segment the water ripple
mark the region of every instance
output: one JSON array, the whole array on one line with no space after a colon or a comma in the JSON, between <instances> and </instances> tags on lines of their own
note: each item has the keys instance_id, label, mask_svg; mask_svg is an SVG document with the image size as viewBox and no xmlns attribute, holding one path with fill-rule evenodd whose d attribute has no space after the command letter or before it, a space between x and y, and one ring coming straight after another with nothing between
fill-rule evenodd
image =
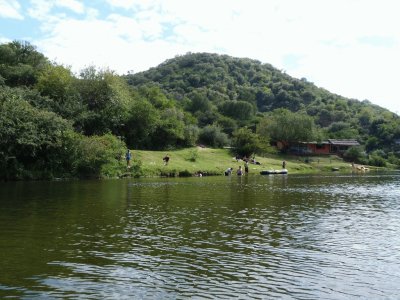
<instances>
[{"instance_id":1,"label":"water ripple","mask_svg":"<svg viewBox=\"0 0 400 300\"><path fill-rule=\"evenodd\" d=\"M18 265L17 252L24 253L25 245L29 242L36 261L30 260L32 270L29 275L21 269L15 270L14 281L3 276L0 286L0 295L15 295L30 298L139 299L185 299L189 298L224 299L240 298L247 299L395 299L400 293L398 285L400 281L400 190L399 177L392 175L384 176L369 175L365 176L304 176L231 178L155 179L122 182L111 198L106 192L113 184L101 193L90 188L90 194L73 200L51 204L49 211L38 208L31 213L38 217L22 218L13 222L12 218L0 218L2 229L10 221L15 226L7 230L9 247L2 247L11 263L2 262L3 270L13 271ZM55 214L60 204L64 214ZM60 222L63 217L64 226L53 226ZM49 232L55 237L50 239Z\"/></svg>"}]
</instances>

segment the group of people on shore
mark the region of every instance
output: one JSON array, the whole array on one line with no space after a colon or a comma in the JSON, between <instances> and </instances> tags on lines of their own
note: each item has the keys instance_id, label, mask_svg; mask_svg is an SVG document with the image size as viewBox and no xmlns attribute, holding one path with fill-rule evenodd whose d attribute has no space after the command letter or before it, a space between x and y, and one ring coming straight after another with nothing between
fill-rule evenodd
<instances>
[{"instance_id":1,"label":"group of people on shore","mask_svg":"<svg viewBox=\"0 0 400 300\"><path fill-rule=\"evenodd\" d=\"M236 169L236 174L239 176L250 173L249 172L249 163L260 165L260 163L255 160L255 157L251 158L247 158L246 156L242 157L241 157L238 155L237 154L234 158L238 163L240 159L241 160L244 162L244 171L242 167L243 166L239 166L237 170ZM231 167L224 172L225 176L228 176L232 174L233 172L233 168Z\"/></svg>"},{"instance_id":2,"label":"group of people on shore","mask_svg":"<svg viewBox=\"0 0 400 300\"><path fill-rule=\"evenodd\" d=\"M247 162L258 165L261 165L261 163L257 161L256 160L254 155L252 158L247 158L246 156L242 157L241 157L238 155L237 155L234 157L238 163L239 161L240 160L244 160L242 161Z\"/></svg>"},{"instance_id":3,"label":"group of people on shore","mask_svg":"<svg viewBox=\"0 0 400 300\"><path fill-rule=\"evenodd\" d=\"M242 166L239 166L237 170L236 169L236 174L239 176L250 173L249 172L249 170L248 161L245 161L244 166L244 172ZM231 167L224 172L225 176L228 176L232 174L233 172L233 168Z\"/></svg>"},{"instance_id":4,"label":"group of people on shore","mask_svg":"<svg viewBox=\"0 0 400 300\"><path fill-rule=\"evenodd\" d=\"M241 165L240 165L236 171L236 174L239 176L250 173L249 172L249 160L244 158L243 157L244 165L244 172ZM232 174L233 172L233 168L231 167L226 170L225 169L224 175L227 176L233 175ZM282 169L285 170L286 168L286 160L282 161ZM239 161L238 157L236 155L236 160ZM253 160L255 163L255 159L254 158L250 160ZM258 164L260 164L259 162Z\"/></svg>"},{"instance_id":5,"label":"group of people on shore","mask_svg":"<svg viewBox=\"0 0 400 300\"><path fill-rule=\"evenodd\" d=\"M255 161L255 157L248 159L245 157L241 158L244 162L244 171L243 169L241 165L240 165L236 171L236 174L239 176L250 173L249 172L249 161L254 164L256 164L260 165L260 163ZM130 163L132 156L132 155L129 149L128 149L125 155L128 170L131 166ZM232 175L233 171L233 167L229 167L229 168L225 170L224 174L227 176ZM166 154L163 158L164 165L168 165L170 158L168 154ZM282 169L286 169L286 161L282 161ZM237 162L238 161L240 160L240 157L236 156L235 158Z\"/></svg>"}]
</instances>

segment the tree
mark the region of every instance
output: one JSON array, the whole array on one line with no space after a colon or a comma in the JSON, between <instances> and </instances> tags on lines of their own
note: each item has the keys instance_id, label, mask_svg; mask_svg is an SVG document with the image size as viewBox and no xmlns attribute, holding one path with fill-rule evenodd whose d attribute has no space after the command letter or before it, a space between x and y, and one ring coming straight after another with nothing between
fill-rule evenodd
<instances>
[{"instance_id":1,"label":"tree","mask_svg":"<svg viewBox=\"0 0 400 300\"><path fill-rule=\"evenodd\" d=\"M362 147L358 146L354 146L345 151L344 156L344 157L346 160L358 163L364 160L366 156L364 151Z\"/></svg>"},{"instance_id":2,"label":"tree","mask_svg":"<svg viewBox=\"0 0 400 300\"><path fill-rule=\"evenodd\" d=\"M237 129L238 126L236 121L233 119L228 117L222 116L219 118L218 118L217 122L216 122L219 127L221 127L222 131L228 135L231 136L233 132Z\"/></svg>"},{"instance_id":3,"label":"tree","mask_svg":"<svg viewBox=\"0 0 400 300\"><path fill-rule=\"evenodd\" d=\"M279 141L287 143L291 143L301 141L311 141L317 137L317 131L314 122L312 118L306 115L302 114L294 113L284 109L279 109L274 111L273 111L272 115L266 120L262 121L259 126L258 131L264 136L270 136L272 140Z\"/></svg>"},{"instance_id":4,"label":"tree","mask_svg":"<svg viewBox=\"0 0 400 300\"><path fill-rule=\"evenodd\" d=\"M352 128L351 124L344 122L333 122L327 129L327 134L329 138L338 139L357 139L359 136L359 132L354 128Z\"/></svg>"},{"instance_id":5,"label":"tree","mask_svg":"<svg viewBox=\"0 0 400 300\"><path fill-rule=\"evenodd\" d=\"M270 109L271 109L272 106L274 101L274 95L270 89L266 87L265 87L262 89L258 90L258 91L256 95L256 99L257 107L260 112L264 112Z\"/></svg>"},{"instance_id":6,"label":"tree","mask_svg":"<svg viewBox=\"0 0 400 300\"><path fill-rule=\"evenodd\" d=\"M188 146L190 147L195 146L199 136L199 129L197 125L191 124L189 124L185 126L184 131L184 146Z\"/></svg>"},{"instance_id":7,"label":"tree","mask_svg":"<svg viewBox=\"0 0 400 300\"><path fill-rule=\"evenodd\" d=\"M188 110L193 113L197 112L198 111L206 111L211 110L211 104L204 92L205 91L201 92L196 90L187 95L190 100L190 102L188 105Z\"/></svg>"},{"instance_id":8,"label":"tree","mask_svg":"<svg viewBox=\"0 0 400 300\"><path fill-rule=\"evenodd\" d=\"M242 120L249 120L254 114L254 110L253 106L249 103L244 101L224 101L218 108L220 112L224 115L235 119Z\"/></svg>"},{"instance_id":9,"label":"tree","mask_svg":"<svg viewBox=\"0 0 400 300\"><path fill-rule=\"evenodd\" d=\"M70 149L71 172L76 176L81 177L88 177L95 178L117 176L121 173L121 167L124 163L121 158L126 148L125 144L116 137L110 134L99 136L95 135L88 137L76 133L71 135L70 134L69 142L66 147Z\"/></svg>"},{"instance_id":10,"label":"tree","mask_svg":"<svg viewBox=\"0 0 400 300\"><path fill-rule=\"evenodd\" d=\"M35 87L42 95L51 99L51 101L46 101L45 106L42 100L41 106L43 105L57 113L64 118L73 120L78 128L83 121L87 112L87 107L82 103L81 98L76 87L77 80L73 75L70 69L59 65L51 65L49 64L39 73L38 80Z\"/></svg>"},{"instance_id":11,"label":"tree","mask_svg":"<svg viewBox=\"0 0 400 300\"><path fill-rule=\"evenodd\" d=\"M276 94L275 101L275 108L286 108L292 111L296 111L299 110L300 106L300 100L287 91L282 89Z\"/></svg>"},{"instance_id":12,"label":"tree","mask_svg":"<svg viewBox=\"0 0 400 300\"><path fill-rule=\"evenodd\" d=\"M173 108L168 108L160 112L160 120L156 128L154 133L151 138L151 147L154 149L159 149L174 148L177 146L184 144L185 138L185 132L184 113L179 109L175 107L171 107Z\"/></svg>"},{"instance_id":13,"label":"tree","mask_svg":"<svg viewBox=\"0 0 400 300\"><path fill-rule=\"evenodd\" d=\"M331 110L325 109L325 108L319 111L319 117L317 121L320 126L325 127L329 126L334 120L334 112Z\"/></svg>"},{"instance_id":14,"label":"tree","mask_svg":"<svg viewBox=\"0 0 400 300\"><path fill-rule=\"evenodd\" d=\"M228 136L224 133L221 130L218 126L212 125L207 125L200 131L199 138L199 142L215 148L222 147L228 144Z\"/></svg>"},{"instance_id":15,"label":"tree","mask_svg":"<svg viewBox=\"0 0 400 300\"><path fill-rule=\"evenodd\" d=\"M238 99L241 101L247 102L251 104L256 105L256 99L257 89L253 88L255 87L243 86L238 89Z\"/></svg>"},{"instance_id":16,"label":"tree","mask_svg":"<svg viewBox=\"0 0 400 300\"><path fill-rule=\"evenodd\" d=\"M0 178L16 179L24 177L29 178L42 177L45 173L49 176L59 173L62 168L62 160L59 159L59 155L63 150L65 133L72 130L71 124L54 113L38 109L34 107L22 98L21 95L14 90L7 88L0 88L0 162Z\"/></svg>"},{"instance_id":17,"label":"tree","mask_svg":"<svg viewBox=\"0 0 400 300\"><path fill-rule=\"evenodd\" d=\"M136 149L147 149L152 147L152 141L151 143L152 136L155 132L160 123L160 113L150 102L142 98L132 100L130 105L127 119L123 130L127 145Z\"/></svg>"},{"instance_id":18,"label":"tree","mask_svg":"<svg viewBox=\"0 0 400 300\"><path fill-rule=\"evenodd\" d=\"M125 82L118 76L109 70L97 70L92 66L81 71L81 79L77 82L76 86L83 103L88 109L88 117L84 119L83 129L84 133L88 135L96 134L101 135L105 133L111 132L117 135L122 135L121 130L128 115L129 103L131 99L131 91Z\"/></svg>"},{"instance_id":19,"label":"tree","mask_svg":"<svg viewBox=\"0 0 400 300\"><path fill-rule=\"evenodd\" d=\"M139 95L148 100L155 108L159 109L163 109L174 106L173 105L173 103L167 97L159 87L148 85L150 86L143 86L138 89L138 91Z\"/></svg>"},{"instance_id":20,"label":"tree","mask_svg":"<svg viewBox=\"0 0 400 300\"><path fill-rule=\"evenodd\" d=\"M71 88L74 81L71 70L62 66L58 65L46 65L40 73L38 77L38 81L35 87L44 95L49 97L55 100L62 100L68 97L68 94L72 92Z\"/></svg>"},{"instance_id":21,"label":"tree","mask_svg":"<svg viewBox=\"0 0 400 300\"><path fill-rule=\"evenodd\" d=\"M245 156L249 157L256 153L260 152L265 146L266 142L264 139L264 147L262 142L258 134L254 133L249 129L245 127L237 129L233 134L231 143L237 154L241 156Z\"/></svg>"},{"instance_id":22,"label":"tree","mask_svg":"<svg viewBox=\"0 0 400 300\"><path fill-rule=\"evenodd\" d=\"M380 167L385 167L386 165L386 163L385 152L381 150L376 150L371 153L370 153L368 161L369 164L372 165Z\"/></svg>"},{"instance_id":23,"label":"tree","mask_svg":"<svg viewBox=\"0 0 400 300\"><path fill-rule=\"evenodd\" d=\"M371 123L373 119L373 113L371 108L363 108L361 112L359 113L358 118L361 126L364 127L368 127Z\"/></svg>"},{"instance_id":24,"label":"tree","mask_svg":"<svg viewBox=\"0 0 400 300\"><path fill-rule=\"evenodd\" d=\"M38 74L45 66L49 64L47 58L42 54L38 52L34 46L27 42L14 41L10 43L0 45L0 76L4 78L5 83L10 86L19 86L23 85L27 86L31 86L36 83Z\"/></svg>"}]
</instances>

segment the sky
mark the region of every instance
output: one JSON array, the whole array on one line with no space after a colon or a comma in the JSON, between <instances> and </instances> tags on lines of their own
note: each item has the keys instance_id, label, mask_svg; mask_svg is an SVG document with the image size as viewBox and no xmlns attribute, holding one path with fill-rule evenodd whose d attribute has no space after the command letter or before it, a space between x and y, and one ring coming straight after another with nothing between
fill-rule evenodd
<instances>
[{"instance_id":1,"label":"sky","mask_svg":"<svg viewBox=\"0 0 400 300\"><path fill-rule=\"evenodd\" d=\"M400 114L400 89L399 85L400 59L400 19L398 15L400 4L397 0L202 0L92 0L88 1L68 0L0 0L0 43L6 43L14 40L27 41L54 62L68 66L75 72L92 65L113 70L120 74L144 71L176 56L191 52L204 52L224 54L236 57L246 57L270 64L296 78L304 78L318 86L345 97L361 100L366 100Z\"/></svg>"}]
</instances>

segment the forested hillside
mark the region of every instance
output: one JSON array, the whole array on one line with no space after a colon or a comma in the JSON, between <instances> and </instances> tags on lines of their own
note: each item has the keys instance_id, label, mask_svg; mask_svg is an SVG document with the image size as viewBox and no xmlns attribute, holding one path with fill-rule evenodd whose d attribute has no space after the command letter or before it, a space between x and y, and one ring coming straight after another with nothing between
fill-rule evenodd
<instances>
[{"instance_id":1,"label":"forested hillside","mask_svg":"<svg viewBox=\"0 0 400 300\"><path fill-rule=\"evenodd\" d=\"M226 133L230 135L240 127L246 126L254 131L266 123L273 122L277 115L282 113L282 109L286 109L296 114L286 114L299 116L310 117L315 126L313 134L305 135L316 140L329 138L342 139L356 139L364 146L367 153L384 158L392 157L394 162L399 154L400 128L400 121L399 116L385 109L366 101L345 98L318 87L304 78L297 79L290 76L268 64L263 64L258 61L245 58L236 58L224 55L201 53L189 54L165 61L157 67L141 73L126 75L129 84L135 87L146 86L157 86L170 97L177 100L185 110L191 112L196 118L199 126L217 125ZM274 139L278 138L279 133L275 133L270 130L267 134Z\"/></svg>"},{"instance_id":2,"label":"forested hillside","mask_svg":"<svg viewBox=\"0 0 400 300\"><path fill-rule=\"evenodd\" d=\"M123 154L126 148L159 150L189 147L201 143L212 147L233 146L238 153L247 154L272 152L271 142L287 138L303 140L333 138L356 138L364 146L350 153L354 158L381 165L388 162L399 165L400 153L396 141L400 141L400 121L398 116L369 102L347 99L319 88L303 79L294 79L269 65L253 60L210 54L189 54L171 59L145 72L120 76L109 70L89 66L76 75L67 67L51 62L33 46L28 43L14 42L0 45L0 179L20 179L89 176L116 176L124 164Z\"/></svg>"}]
</instances>

